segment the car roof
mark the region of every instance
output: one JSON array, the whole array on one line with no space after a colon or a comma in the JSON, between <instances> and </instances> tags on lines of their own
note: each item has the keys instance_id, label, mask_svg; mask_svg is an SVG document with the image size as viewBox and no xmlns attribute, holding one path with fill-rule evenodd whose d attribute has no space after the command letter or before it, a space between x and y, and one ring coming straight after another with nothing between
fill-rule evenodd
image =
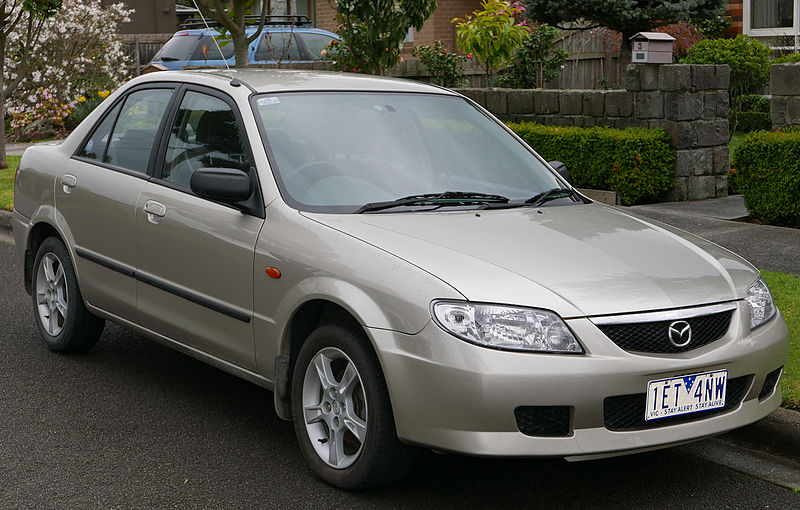
<instances>
[{"instance_id":1,"label":"car roof","mask_svg":"<svg viewBox=\"0 0 800 510\"><path fill-rule=\"evenodd\" d=\"M332 32L312 26L293 26L288 24L286 25L271 25L263 27L261 32L288 32L311 33L327 35L339 39L338 35ZM187 28L181 29L174 33L172 37L179 37L187 35L211 35L216 36L220 34L219 30L212 26L208 28L198 27L200 28ZM258 26L246 26L246 33L251 34L257 31Z\"/></svg>"},{"instance_id":2,"label":"car roof","mask_svg":"<svg viewBox=\"0 0 800 510\"><path fill-rule=\"evenodd\" d=\"M235 78L257 92L322 91L337 91L408 92L458 95L453 92L443 88L415 81L351 73L303 70L247 69L232 69L228 70L216 68L206 69L156 72L141 76L139 81L162 81L166 80L193 83L212 81L219 88Z\"/></svg>"}]
</instances>

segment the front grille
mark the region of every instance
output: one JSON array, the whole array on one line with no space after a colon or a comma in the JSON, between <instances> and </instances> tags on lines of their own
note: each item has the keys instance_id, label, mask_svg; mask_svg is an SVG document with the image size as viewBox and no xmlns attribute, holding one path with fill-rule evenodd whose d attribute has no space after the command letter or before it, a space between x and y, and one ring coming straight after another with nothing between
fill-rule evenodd
<instances>
[{"instance_id":1,"label":"front grille","mask_svg":"<svg viewBox=\"0 0 800 510\"><path fill-rule=\"evenodd\" d=\"M598 325L599 329L618 346L627 351L653 353L678 353L695 349L713 342L724 336L729 327L733 310L728 310L722 312L701 316L683 319L691 326L692 336L689 344L682 347L677 347L671 343L668 334L670 326L675 320L642 323L608 324Z\"/></svg>"},{"instance_id":2,"label":"front grille","mask_svg":"<svg viewBox=\"0 0 800 510\"><path fill-rule=\"evenodd\" d=\"M779 380L783 366L769 373L766 377L762 387L759 393L758 398L760 401L770 397L773 393Z\"/></svg>"},{"instance_id":3,"label":"front grille","mask_svg":"<svg viewBox=\"0 0 800 510\"><path fill-rule=\"evenodd\" d=\"M749 375L727 380L725 406L721 408L648 421L645 420L646 406L646 393L609 397L604 400L604 424L607 429L614 431L628 431L650 429L680 423L690 422L705 419L709 417L725 413L737 407L743 399L752 382L753 375Z\"/></svg>"},{"instance_id":4,"label":"front grille","mask_svg":"<svg viewBox=\"0 0 800 510\"><path fill-rule=\"evenodd\" d=\"M571 429L571 407L567 406L523 406L515 408L514 412L518 429L524 434L530 436L557 437L569 436Z\"/></svg>"}]
</instances>

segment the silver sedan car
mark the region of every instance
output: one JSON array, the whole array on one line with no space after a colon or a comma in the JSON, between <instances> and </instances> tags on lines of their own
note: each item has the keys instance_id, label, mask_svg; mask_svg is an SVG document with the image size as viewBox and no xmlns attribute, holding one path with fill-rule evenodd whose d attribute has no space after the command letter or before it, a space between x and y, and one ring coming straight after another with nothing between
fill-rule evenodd
<instances>
[{"instance_id":1,"label":"silver sedan car","mask_svg":"<svg viewBox=\"0 0 800 510\"><path fill-rule=\"evenodd\" d=\"M276 414L293 422L300 447L312 471L329 484L354 490L397 481L410 469L417 447L479 456L545 456L588 459L654 449L718 434L763 418L781 404L780 376L787 357L788 331L766 285L752 265L723 248L679 230L589 200L507 128L470 100L450 91L420 83L345 74L254 70L155 73L135 79L115 92L61 144L27 149L16 176L14 231L36 324L48 349L76 353L93 348L107 319L273 391Z\"/></svg>"}]
</instances>

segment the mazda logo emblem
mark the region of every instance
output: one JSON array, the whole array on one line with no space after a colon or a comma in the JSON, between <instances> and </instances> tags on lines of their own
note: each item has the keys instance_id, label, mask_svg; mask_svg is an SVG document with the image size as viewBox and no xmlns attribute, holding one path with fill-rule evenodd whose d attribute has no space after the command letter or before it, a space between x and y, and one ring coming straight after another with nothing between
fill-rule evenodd
<instances>
[{"instance_id":1,"label":"mazda logo emblem","mask_svg":"<svg viewBox=\"0 0 800 510\"><path fill-rule=\"evenodd\" d=\"M684 347L691 342L692 334L691 326L685 321L675 321L670 324L668 331L668 337L671 343L676 347Z\"/></svg>"}]
</instances>

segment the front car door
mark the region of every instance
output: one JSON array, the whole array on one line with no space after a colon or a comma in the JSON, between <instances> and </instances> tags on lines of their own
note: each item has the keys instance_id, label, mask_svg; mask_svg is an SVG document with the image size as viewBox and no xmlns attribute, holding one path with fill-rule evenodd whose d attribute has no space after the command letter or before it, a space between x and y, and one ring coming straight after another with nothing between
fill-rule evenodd
<instances>
[{"instance_id":1,"label":"front car door","mask_svg":"<svg viewBox=\"0 0 800 510\"><path fill-rule=\"evenodd\" d=\"M134 229L134 213L139 195L152 170L155 159L154 147L175 89L174 85L154 84L133 89L111 106L75 154L67 163L57 181L55 196L61 227L72 239L70 243L75 249L75 264L81 280L81 293L88 303L120 317L133 320L136 312Z\"/></svg>"},{"instance_id":2,"label":"front car door","mask_svg":"<svg viewBox=\"0 0 800 510\"><path fill-rule=\"evenodd\" d=\"M233 101L222 93L195 86L186 86L179 93L170 127L165 133L160 151L157 176L144 185L138 201L135 218L138 308L142 325L171 339L248 370L255 369L253 339L253 269L255 244L264 220L263 204L250 150L243 132L240 114ZM217 203L195 195L190 188L191 175L199 168L235 168L249 173L261 209L245 213L230 205Z\"/></svg>"}]
</instances>

